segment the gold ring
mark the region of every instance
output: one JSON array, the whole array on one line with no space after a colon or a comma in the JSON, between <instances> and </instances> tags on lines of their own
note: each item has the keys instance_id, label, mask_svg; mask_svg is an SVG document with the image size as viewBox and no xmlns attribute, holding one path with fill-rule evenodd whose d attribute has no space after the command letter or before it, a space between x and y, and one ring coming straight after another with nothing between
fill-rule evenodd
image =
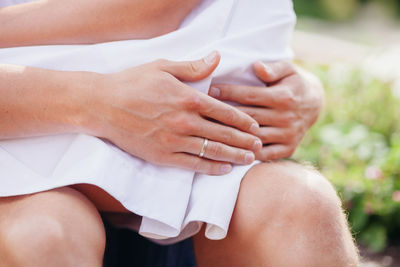
<instances>
[{"instance_id":1,"label":"gold ring","mask_svg":"<svg viewBox=\"0 0 400 267\"><path fill-rule=\"evenodd\" d=\"M204 138L204 140L202 148L200 152L199 157L202 157L200 158L204 157L205 151L207 147L208 143L208 139L206 138Z\"/></svg>"}]
</instances>

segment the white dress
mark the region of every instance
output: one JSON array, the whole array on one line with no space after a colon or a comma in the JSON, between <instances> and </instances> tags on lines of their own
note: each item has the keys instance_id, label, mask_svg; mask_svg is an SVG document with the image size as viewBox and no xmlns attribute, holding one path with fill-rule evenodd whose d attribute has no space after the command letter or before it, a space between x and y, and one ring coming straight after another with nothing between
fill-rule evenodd
<instances>
[{"instance_id":1,"label":"white dress","mask_svg":"<svg viewBox=\"0 0 400 267\"><path fill-rule=\"evenodd\" d=\"M203 223L207 224L205 235L212 240L225 238L236 200L241 180L251 166L234 166L232 173L221 176L210 176L176 168L160 167L127 154L111 144L95 137L81 134L63 134L42 137L0 141L0 196L10 196L26 194L81 183L96 185L106 191L123 204L125 208L142 217L139 233L149 238L161 240L165 243L172 243L197 233ZM210 78L190 85L207 94L211 81L221 83L232 83L250 85L263 85L252 73L251 64L258 60L273 61L291 58L292 54L289 45L295 19L291 0L204 0L185 20L177 31L150 40L131 40L88 45L62 45L23 47L0 49L0 62L61 70L84 70L105 73L114 72L162 58L173 60L186 60L197 59L217 49L222 57L220 65ZM0 5L14 4L24 1L1 1Z\"/></svg>"}]
</instances>

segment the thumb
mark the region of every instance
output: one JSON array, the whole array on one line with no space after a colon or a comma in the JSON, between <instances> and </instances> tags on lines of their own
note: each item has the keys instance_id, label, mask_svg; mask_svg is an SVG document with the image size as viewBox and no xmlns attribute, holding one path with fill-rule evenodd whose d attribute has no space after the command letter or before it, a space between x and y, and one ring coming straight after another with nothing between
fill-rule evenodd
<instances>
[{"instance_id":1,"label":"thumb","mask_svg":"<svg viewBox=\"0 0 400 267\"><path fill-rule=\"evenodd\" d=\"M184 81L192 82L201 80L207 77L215 70L218 65L220 61L220 55L218 52L214 51L204 58L199 60L191 61L180 62L168 61L160 67L162 70L169 73L174 76L178 79Z\"/></svg>"}]
</instances>

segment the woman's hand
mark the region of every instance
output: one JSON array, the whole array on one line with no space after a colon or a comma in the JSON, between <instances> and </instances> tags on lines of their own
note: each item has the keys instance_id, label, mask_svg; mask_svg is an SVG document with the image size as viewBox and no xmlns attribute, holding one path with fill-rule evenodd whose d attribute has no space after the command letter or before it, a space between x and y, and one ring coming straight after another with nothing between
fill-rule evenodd
<instances>
[{"instance_id":1,"label":"woman's hand","mask_svg":"<svg viewBox=\"0 0 400 267\"><path fill-rule=\"evenodd\" d=\"M243 104L239 109L253 117L261 126L258 135L265 146L256 154L256 158L263 161L272 160L290 157L294 152L304 136L306 132L314 123L317 119L323 106L324 91L322 86L318 79L310 73L294 67L290 62L280 62L262 64L260 61L254 65L254 69L255 73L261 81L265 82L269 86L261 87L240 86L224 84L218 84L212 85L209 94L220 100L227 100Z\"/></svg>"},{"instance_id":2,"label":"woman's hand","mask_svg":"<svg viewBox=\"0 0 400 267\"><path fill-rule=\"evenodd\" d=\"M262 146L261 141L254 135L258 133L259 127L257 122L248 115L233 107L198 91L186 85L180 81L197 81L205 78L210 75L219 63L220 56L215 52L204 59L190 62L173 62L165 60L161 60L113 74L100 75L94 82L92 98L87 106L87 111L90 115L89 130L91 134L108 139L121 148L129 153L152 163L189 169L197 172L218 175L231 171L231 163L244 164L250 164L255 158L254 152L258 151ZM204 154L204 158L198 157L203 145L204 137L210 140Z\"/></svg>"}]
</instances>

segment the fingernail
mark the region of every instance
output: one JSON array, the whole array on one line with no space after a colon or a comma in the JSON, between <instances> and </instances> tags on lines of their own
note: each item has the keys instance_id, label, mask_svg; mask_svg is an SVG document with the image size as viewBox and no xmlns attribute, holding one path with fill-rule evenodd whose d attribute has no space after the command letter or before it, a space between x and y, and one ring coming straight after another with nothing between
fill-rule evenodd
<instances>
[{"instance_id":1,"label":"fingernail","mask_svg":"<svg viewBox=\"0 0 400 267\"><path fill-rule=\"evenodd\" d=\"M218 98L220 95L220 89L215 87L211 87L209 91L209 95L215 98Z\"/></svg>"},{"instance_id":2,"label":"fingernail","mask_svg":"<svg viewBox=\"0 0 400 267\"><path fill-rule=\"evenodd\" d=\"M256 140L254 143L253 148L254 151L257 151L262 148L262 142L260 140Z\"/></svg>"},{"instance_id":3,"label":"fingernail","mask_svg":"<svg viewBox=\"0 0 400 267\"><path fill-rule=\"evenodd\" d=\"M245 155L245 164L249 164L253 162L255 159L255 158L254 154L250 152L246 152Z\"/></svg>"},{"instance_id":4,"label":"fingernail","mask_svg":"<svg viewBox=\"0 0 400 267\"><path fill-rule=\"evenodd\" d=\"M273 75L273 69L269 66L264 63L261 62L261 65L262 63L264 70L265 68L266 73L270 75Z\"/></svg>"},{"instance_id":5,"label":"fingernail","mask_svg":"<svg viewBox=\"0 0 400 267\"><path fill-rule=\"evenodd\" d=\"M224 173L228 173L232 170L232 166L229 164L225 164L221 166L221 172Z\"/></svg>"},{"instance_id":6,"label":"fingernail","mask_svg":"<svg viewBox=\"0 0 400 267\"><path fill-rule=\"evenodd\" d=\"M204 58L204 62L208 65L213 65L215 62L218 56L218 53L215 51L213 51L213 52L209 54L209 55Z\"/></svg>"},{"instance_id":7,"label":"fingernail","mask_svg":"<svg viewBox=\"0 0 400 267\"><path fill-rule=\"evenodd\" d=\"M256 134L257 134L259 129L259 125L257 123L253 123L250 128L250 132Z\"/></svg>"}]
</instances>

